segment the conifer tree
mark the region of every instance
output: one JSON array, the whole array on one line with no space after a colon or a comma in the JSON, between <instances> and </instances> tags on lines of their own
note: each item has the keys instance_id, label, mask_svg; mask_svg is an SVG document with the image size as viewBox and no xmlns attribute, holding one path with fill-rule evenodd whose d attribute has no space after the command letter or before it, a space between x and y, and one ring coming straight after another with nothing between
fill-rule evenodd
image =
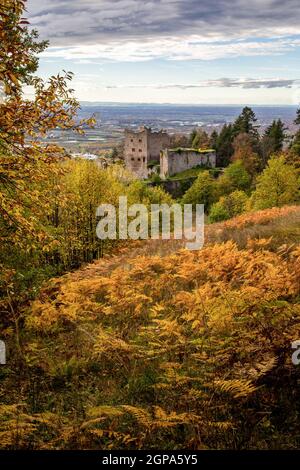
<instances>
[{"instance_id":1,"label":"conifer tree","mask_svg":"<svg viewBox=\"0 0 300 470\"><path fill-rule=\"evenodd\" d=\"M245 133L250 134L255 137L258 138L258 127L256 124L257 120L256 116L254 112L250 107L247 106L243 108L242 112L238 117L234 123L233 126L233 132L235 136L236 136L241 133Z\"/></svg>"}]
</instances>

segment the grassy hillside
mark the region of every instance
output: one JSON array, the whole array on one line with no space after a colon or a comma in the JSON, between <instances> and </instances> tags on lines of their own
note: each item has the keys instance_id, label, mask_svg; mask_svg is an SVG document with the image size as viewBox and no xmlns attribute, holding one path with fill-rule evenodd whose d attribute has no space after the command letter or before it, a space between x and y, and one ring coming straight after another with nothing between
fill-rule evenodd
<instances>
[{"instance_id":1,"label":"grassy hillside","mask_svg":"<svg viewBox=\"0 0 300 470\"><path fill-rule=\"evenodd\" d=\"M5 331L11 356L7 366L2 369L0 419L1 423L0 440L2 448L124 448L205 449L209 448L242 449L295 448L300 445L299 422L299 370L291 361L291 342L300 338L300 206L261 211L207 227L205 248L194 252L184 250L182 241L133 242L121 247L115 255L89 265L75 272L54 280L45 286L39 298L24 309L22 334L14 345L10 330Z\"/></svg>"}]
</instances>

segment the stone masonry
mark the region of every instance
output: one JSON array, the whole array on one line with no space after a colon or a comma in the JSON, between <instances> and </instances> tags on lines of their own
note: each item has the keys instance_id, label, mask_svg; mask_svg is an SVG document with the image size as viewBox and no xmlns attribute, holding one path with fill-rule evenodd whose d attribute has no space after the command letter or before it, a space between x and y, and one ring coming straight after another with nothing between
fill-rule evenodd
<instances>
[{"instance_id":1,"label":"stone masonry","mask_svg":"<svg viewBox=\"0 0 300 470\"><path fill-rule=\"evenodd\" d=\"M215 150L211 149L200 149L198 150L181 148L183 149L166 149L161 152L160 159L160 177L164 180L167 176L171 176L177 173L199 166L212 167L210 168L216 167L216 154Z\"/></svg>"},{"instance_id":2,"label":"stone masonry","mask_svg":"<svg viewBox=\"0 0 300 470\"><path fill-rule=\"evenodd\" d=\"M134 173L141 179L146 179L149 174L149 164L159 164L160 160L160 152L165 149L170 145L170 136L163 130L156 132L147 127L143 126L138 131L134 131L126 129L125 132L125 141L124 156L126 168L127 168Z\"/></svg>"}]
</instances>

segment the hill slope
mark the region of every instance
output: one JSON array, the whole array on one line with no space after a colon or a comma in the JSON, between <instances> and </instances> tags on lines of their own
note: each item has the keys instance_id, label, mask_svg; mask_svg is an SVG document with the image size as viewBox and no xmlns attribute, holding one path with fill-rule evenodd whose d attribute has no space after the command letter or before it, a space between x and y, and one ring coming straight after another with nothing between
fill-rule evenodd
<instances>
[{"instance_id":1,"label":"hill slope","mask_svg":"<svg viewBox=\"0 0 300 470\"><path fill-rule=\"evenodd\" d=\"M2 447L67 448L272 448L293 448L299 446L299 369L291 363L291 342L300 339L300 284L299 207L285 207L243 216L224 223L207 227L205 248L194 252L182 249L182 241L133 242L119 249L118 253L51 282L24 315L26 334L21 339L21 352L7 368L2 390L12 390L2 398L6 405L0 407ZM16 414L19 418L18 443L12 430L16 425Z\"/></svg>"}]
</instances>

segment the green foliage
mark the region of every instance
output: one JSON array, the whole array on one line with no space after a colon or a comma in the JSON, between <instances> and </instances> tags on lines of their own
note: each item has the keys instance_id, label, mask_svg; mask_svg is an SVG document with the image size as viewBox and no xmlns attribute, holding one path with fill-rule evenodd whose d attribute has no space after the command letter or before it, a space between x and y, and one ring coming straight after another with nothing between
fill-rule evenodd
<instances>
[{"instance_id":1,"label":"green foliage","mask_svg":"<svg viewBox=\"0 0 300 470\"><path fill-rule=\"evenodd\" d=\"M295 166L300 167L300 130L299 130L294 137L289 150L288 155L295 165Z\"/></svg>"},{"instance_id":2,"label":"green foliage","mask_svg":"<svg viewBox=\"0 0 300 470\"><path fill-rule=\"evenodd\" d=\"M297 115L295 121L294 120L295 124L300 125L300 107L297 111Z\"/></svg>"},{"instance_id":3,"label":"green foliage","mask_svg":"<svg viewBox=\"0 0 300 470\"><path fill-rule=\"evenodd\" d=\"M155 172L153 173L152 173L149 179L151 182L155 183L159 183L161 182L161 178L159 174Z\"/></svg>"},{"instance_id":4,"label":"green foliage","mask_svg":"<svg viewBox=\"0 0 300 470\"><path fill-rule=\"evenodd\" d=\"M168 179L173 180L180 180L195 177L197 177L199 173L208 169L203 166L196 166L196 167L188 169L176 174L169 177ZM212 172L212 170L210 169L209 170L211 174Z\"/></svg>"},{"instance_id":5,"label":"green foliage","mask_svg":"<svg viewBox=\"0 0 300 470\"><path fill-rule=\"evenodd\" d=\"M167 193L159 186L151 186L144 182L140 180L136 180L127 187L126 193L128 197L128 205L138 203L145 204L148 208L152 204L160 204L164 203L171 204L174 202L171 196Z\"/></svg>"},{"instance_id":6,"label":"green foliage","mask_svg":"<svg viewBox=\"0 0 300 470\"><path fill-rule=\"evenodd\" d=\"M220 198L220 200L219 201L213 204L209 213L209 219L210 223L214 223L219 222L226 220L230 218L230 216L226 208Z\"/></svg>"},{"instance_id":7,"label":"green foliage","mask_svg":"<svg viewBox=\"0 0 300 470\"><path fill-rule=\"evenodd\" d=\"M236 216L242 213L246 210L246 206L248 199L246 193L240 190L237 190L226 196L221 197L219 201L213 205L209 214L209 218L210 222L217 222L231 218Z\"/></svg>"},{"instance_id":8,"label":"green foliage","mask_svg":"<svg viewBox=\"0 0 300 470\"><path fill-rule=\"evenodd\" d=\"M232 163L225 169L223 174L217 181L218 191L220 196L231 193L236 190L242 190L244 191L249 189L251 182L251 178L249 174L245 168L242 161L239 160Z\"/></svg>"},{"instance_id":9,"label":"green foliage","mask_svg":"<svg viewBox=\"0 0 300 470\"><path fill-rule=\"evenodd\" d=\"M209 143L209 147L215 149L216 151L217 147L218 137L218 133L215 129L211 134L210 136Z\"/></svg>"},{"instance_id":10,"label":"green foliage","mask_svg":"<svg viewBox=\"0 0 300 470\"><path fill-rule=\"evenodd\" d=\"M273 120L272 124L267 128L265 132L265 136L269 138L271 145L270 154L276 153L282 151L284 142L286 138L286 132L285 132L287 129L281 119L277 119L279 120Z\"/></svg>"},{"instance_id":11,"label":"green foliage","mask_svg":"<svg viewBox=\"0 0 300 470\"><path fill-rule=\"evenodd\" d=\"M256 116L254 112L251 108L247 106L243 108L242 112L239 117L238 117L234 123L233 128L233 132L234 136L237 136L238 134L243 133L250 134L256 138L258 137L257 125L255 125L255 124L257 120Z\"/></svg>"},{"instance_id":12,"label":"green foliage","mask_svg":"<svg viewBox=\"0 0 300 470\"><path fill-rule=\"evenodd\" d=\"M196 180L193 184L188 190L185 194L182 199L182 204L194 204L192 205L200 204L204 204L206 213L208 212L211 205L215 201L216 195L216 184L214 178L211 176L209 171L205 170L205 171L200 172Z\"/></svg>"},{"instance_id":13,"label":"green foliage","mask_svg":"<svg viewBox=\"0 0 300 470\"><path fill-rule=\"evenodd\" d=\"M261 209L270 208L275 206L279 207L288 204L299 201L299 176L295 167L286 163L284 156L270 158L267 166L261 175L258 175L256 189L252 195L251 200L252 207L256 209Z\"/></svg>"},{"instance_id":14,"label":"green foliage","mask_svg":"<svg viewBox=\"0 0 300 470\"><path fill-rule=\"evenodd\" d=\"M282 152L284 143L287 137L286 132L287 129L281 119L273 120L272 124L267 128L263 136L262 136L260 144L262 160L263 167L265 167L268 160L271 156Z\"/></svg>"},{"instance_id":15,"label":"green foliage","mask_svg":"<svg viewBox=\"0 0 300 470\"><path fill-rule=\"evenodd\" d=\"M232 156L234 151L233 146L233 128L231 124L225 124L222 129L216 141L217 158L218 162L218 166L225 167L229 165Z\"/></svg>"},{"instance_id":16,"label":"green foliage","mask_svg":"<svg viewBox=\"0 0 300 470\"><path fill-rule=\"evenodd\" d=\"M209 138L208 134L204 131L200 129L198 130L197 130L196 134L191 142L192 147L196 149L203 147L207 147L209 143Z\"/></svg>"}]
</instances>

